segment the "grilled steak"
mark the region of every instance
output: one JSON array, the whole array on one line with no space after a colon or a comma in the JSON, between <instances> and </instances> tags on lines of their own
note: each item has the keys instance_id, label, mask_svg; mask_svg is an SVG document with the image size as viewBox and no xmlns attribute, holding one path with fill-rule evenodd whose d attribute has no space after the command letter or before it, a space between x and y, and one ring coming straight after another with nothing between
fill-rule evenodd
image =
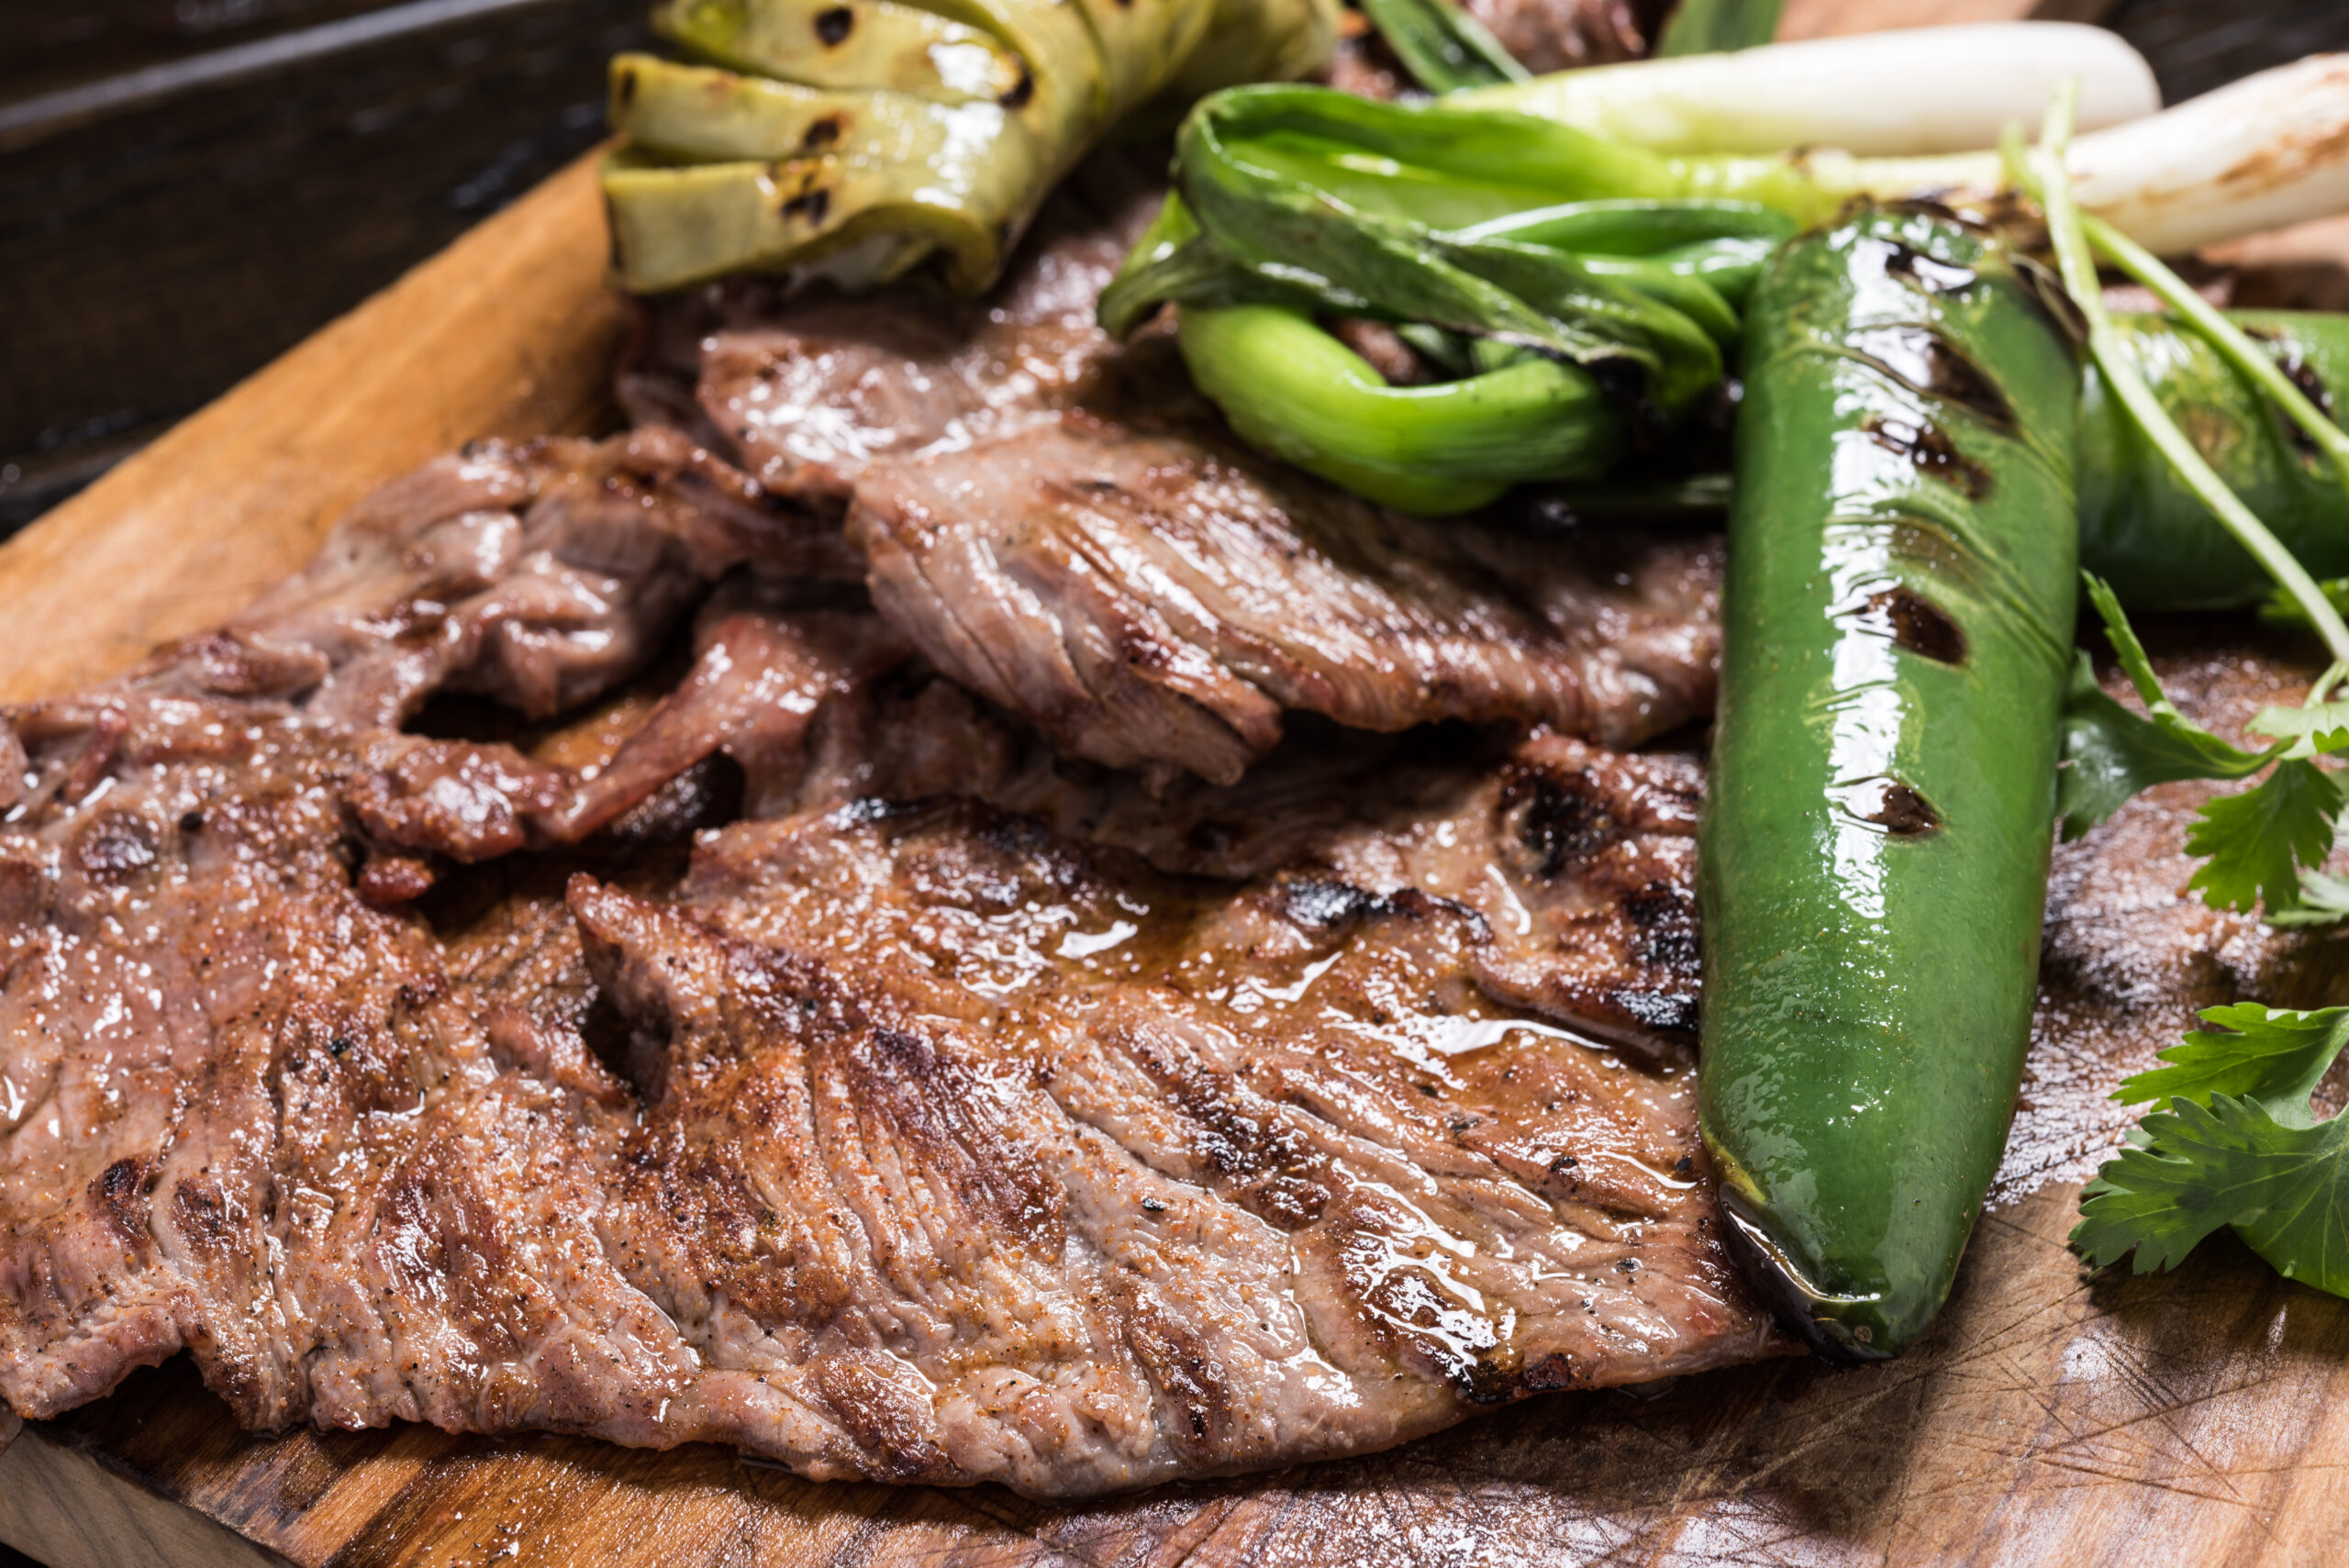
<instances>
[{"instance_id":1,"label":"grilled steak","mask_svg":"<svg viewBox=\"0 0 2349 1568\"><path fill-rule=\"evenodd\" d=\"M877 680L841 681L811 717L803 700L765 709L757 726L744 723L741 694L759 690L777 669L802 692L818 689L799 673L863 643L852 617L733 604L706 617L698 664L581 795L624 777L645 794L663 760L672 772L721 749L743 764L745 810L755 818L821 813L852 802L961 795L1041 821L1069 839L1130 851L1163 873L1243 881L1305 869L1378 888L1442 888L1488 926L1468 962L1486 992L1612 1040L1693 1041L1695 928L1686 896L1701 784L1692 765L1664 755L1628 759L1558 734L1452 725L1394 735L1310 724L1230 787L1183 776L1149 790L1133 775L1072 757L913 661Z\"/></svg>"},{"instance_id":2,"label":"grilled steak","mask_svg":"<svg viewBox=\"0 0 2349 1568\"><path fill-rule=\"evenodd\" d=\"M833 544L675 436L652 432L607 442L482 448L394 484L346 518L312 567L228 629L182 644L93 695L9 710L2 726L12 798L0 844L0 1395L36 1415L79 1403L185 1343L247 1423L480 1419L487 1359L406 1316L415 1293L478 1290L503 1311L529 1287L500 1259L584 1244L593 1169L569 1143L629 1104L567 1034L459 997L437 945L415 920L383 912L424 895L440 870L560 836L572 777L503 744L423 739L389 727L438 690L486 691L531 714L589 696L629 674L717 574L740 564L807 569ZM552 1284L563 1311L618 1325L642 1304ZM494 1148L508 1189L493 1192L467 1162ZM454 1223L490 1230L431 1231L444 1197ZM561 1422L561 1409L541 1404L509 1418Z\"/></svg>"},{"instance_id":3,"label":"grilled steak","mask_svg":"<svg viewBox=\"0 0 2349 1568\"><path fill-rule=\"evenodd\" d=\"M24 1415L61 1411L184 1346L247 1425L421 1420L483 1432L553 1427L642 1445L729 1440L818 1476L978 1481L1062 1496L1375 1449L1535 1390L1640 1380L1784 1349L1722 1263L1690 1099L1697 946L1689 883L1699 775L1687 758L1617 755L1560 733L1451 724L1389 735L1303 722L1235 785L1144 778L1074 756L939 675L861 603L829 529L668 436L480 451L378 497L305 575L242 620L87 696L9 710L0 750L0 1396ZM2017 1126L2015 1183L2070 1168L2110 1136L2104 1090L2175 1029L2185 1004L2319 983L2296 945L2182 897L2175 799L2137 805L2058 862L2041 1077ZM456 689L537 713L630 677L693 599L705 598L690 668L658 701L635 695L526 746L406 734L393 721ZM670 839L703 828L681 885Z\"/></svg>"},{"instance_id":4,"label":"grilled steak","mask_svg":"<svg viewBox=\"0 0 2349 1568\"><path fill-rule=\"evenodd\" d=\"M1469 525L1420 523L1195 441L1055 419L918 462L875 466L860 484L848 530L865 556L874 605L941 669L998 705L1029 718L1067 751L1116 767L1180 767L1228 784L1279 740L1286 710L1308 709L1356 728L1393 731L1440 718L1539 720L1620 745L1642 740L1709 708L1717 555L1711 541L1652 545L1620 573L1593 573L1590 554L1542 549Z\"/></svg>"},{"instance_id":5,"label":"grilled steak","mask_svg":"<svg viewBox=\"0 0 2349 1568\"><path fill-rule=\"evenodd\" d=\"M1477 984L1490 922L1450 895L1444 852L1386 845L1412 884L1357 885L1312 864L1238 884L1176 879L984 807L950 804L745 823L703 838L680 906L647 902L581 879L572 896L603 992L664 1046L645 1073L646 1120L623 1154L621 1270L680 1327L716 1377L757 1375L757 1399L692 1431L755 1446L809 1473L955 1482L992 1478L1032 1493L1079 1493L1385 1446L1524 1392L1645 1378L1769 1352L1777 1341L1722 1262L1694 1127L1687 1055L1622 1053L1492 996ZM1550 966L1597 980L1606 961L1551 945ZM1609 783L1646 788L1642 763L1615 761ZM1655 835L1620 829L1613 848L1639 856ZM1464 802L1472 827L1508 794Z\"/></svg>"},{"instance_id":6,"label":"grilled steak","mask_svg":"<svg viewBox=\"0 0 2349 1568\"><path fill-rule=\"evenodd\" d=\"M1037 1493L1078 1493L1383 1446L1526 1391L1646 1378L1778 1348L1721 1265L1687 1105L1689 768L1467 729L1286 748L1236 793L1179 783L1158 809L1134 778L1070 757L928 670L832 572L839 536L672 436L481 450L402 482L355 512L308 571L226 630L184 644L90 696L9 711L9 818L0 829L1 1395L32 1416L65 1409L184 1346L243 1422L579 1429L637 1444L729 1440L821 1475L1004 1481ZM630 677L704 595L692 667L659 703L634 698L527 749L395 728L451 691L540 716ZM681 896L626 841L708 820L715 752L734 758L757 819L705 835ZM1002 803L819 807L815 802L951 790Z\"/></svg>"},{"instance_id":7,"label":"grilled steak","mask_svg":"<svg viewBox=\"0 0 2349 1568\"><path fill-rule=\"evenodd\" d=\"M994 298L954 309L907 295L779 297L770 284L737 284L655 307L642 350L621 373L622 397L641 414L691 417L766 486L813 506L843 508L877 609L939 669L1079 754L1105 763L1232 782L1300 709L1380 730L1441 718L1538 721L1613 745L1636 743L1703 716L1710 706L1719 557L1710 542L1583 529L1572 550L1474 523L1405 519L1241 449L1194 392L1163 331L1119 346L1092 324L1093 299L1158 201L1154 182L1094 171L1095 191L1064 191Z\"/></svg>"}]
</instances>

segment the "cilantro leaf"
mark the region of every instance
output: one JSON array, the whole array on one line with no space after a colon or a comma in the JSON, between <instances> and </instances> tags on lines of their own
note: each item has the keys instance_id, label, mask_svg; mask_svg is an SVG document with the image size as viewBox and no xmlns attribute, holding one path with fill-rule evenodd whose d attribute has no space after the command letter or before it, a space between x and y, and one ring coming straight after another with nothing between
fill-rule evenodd
<instances>
[{"instance_id":1,"label":"cilantro leaf","mask_svg":"<svg viewBox=\"0 0 2349 1568\"><path fill-rule=\"evenodd\" d=\"M2349 879L2313 870L2301 872L2299 901L2289 908L2268 910L2266 918L2270 925L2288 928L2319 926L2349 919Z\"/></svg>"},{"instance_id":2,"label":"cilantro leaf","mask_svg":"<svg viewBox=\"0 0 2349 1568\"><path fill-rule=\"evenodd\" d=\"M2314 1122L2308 1096L2349 1040L2349 1007L2295 1014L2243 1005L2206 1010L2201 1017L2228 1031L2198 1031L2162 1054L2165 1066L2129 1079L2116 1097L2133 1102L2169 1095L2169 1109L2146 1115L2125 1151L2105 1164L2086 1190L2072 1242L2092 1267L2107 1266L2132 1254L2137 1273L2175 1265L2210 1232L2228 1225L2280 1273L2337 1294L2349 1295L2349 1117Z\"/></svg>"},{"instance_id":3,"label":"cilantro leaf","mask_svg":"<svg viewBox=\"0 0 2349 1568\"><path fill-rule=\"evenodd\" d=\"M2248 791L2212 798L2204 804L2185 840L2188 853L2210 858L2188 883L2211 906L2247 912L2262 899L2273 912L2291 908L2299 900L2300 867L2318 868L2332 848L2335 818L2344 806L2342 787L2310 761L2290 760L2278 763L2267 778Z\"/></svg>"},{"instance_id":4,"label":"cilantro leaf","mask_svg":"<svg viewBox=\"0 0 2349 1568\"><path fill-rule=\"evenodd\" d=\"M2073 1242L2091 1266L2106 1266L2132 1252L2137 1273L2175 1266L2207 1235L2228 1225L2280 1273L2335 1294L2349 1295L2349 1123L2339 1118L2307 1128L2285 1128L2253 1100L2221 1095L2207 1108L2185 1099L2143 1119L2148 1146L2122 1151L2087 1189Z\"/></svg>"},{"instance_id":5,"label":"cilantro leaf","mask_svg":"<svg viewBox=\"0 0 2349 1568\"><path fill-rule=\"evenodd\" d=\"M2145 703L2147 713L2140 716L2102 692L2086 652L2077 654L2063 717L2065 762L2058 779L2058 810L2066 840L2079 837L2138 793L2156 784L2189 779L2237 779L2249 776L2288 750L2286 742L2255 753L2243 751L2188 720L2165 697L2143 647L2109 585L2092 574L2083 573L2089 597L2099 611L2121 668Z\"/></svg>"},{"instance_id":6,"label":"cilantro leaf","mask_svg":"<svg viewBox=\"0 0 2349 1568\"><path fill-rule=\"evenodd\" d=\"M2287 1124L2306 1125L2308 1096L2349 1037L2349 1008L2337 1007L2308 1012L2271 1009L2254 1003L2205 1008L2199 1017L2218 1029L2188 1032L2180 1043L2158 1053L2164 1065L2125 1079L2112 1097L2127 1105L2182 1097L2206 1106L2215 1094L2256 1097Z\"/></svg>"},{"instance_id":7,"label":"cilantro leaf","mask_svg":"<svg viewBox=\"0 0 2349 1568\"><path fill-rule=\"evenodd\" d=\"M2260 711L2245 727L2253 732L2291 743L2283 755L2303 759L2349 749L2349 701L2334 700L2311 706L2294 707L2270 706Z\"/></svg>"},{"instance_id":8,"label":"cilantro leaf","mask_svg":"<svg viewBox=\"0 0 2349 1568\"><path fill-rule=\"evenodd\" d=\"M2272 589L2256 612L2263 624L2280 628L2305 631L2312 629L2312 624L2307 613L2288 591L2279 586ZM2317 586L2337 610L2349 615L2349 578L2318 579Z\"/></svg>"}]
</instances>

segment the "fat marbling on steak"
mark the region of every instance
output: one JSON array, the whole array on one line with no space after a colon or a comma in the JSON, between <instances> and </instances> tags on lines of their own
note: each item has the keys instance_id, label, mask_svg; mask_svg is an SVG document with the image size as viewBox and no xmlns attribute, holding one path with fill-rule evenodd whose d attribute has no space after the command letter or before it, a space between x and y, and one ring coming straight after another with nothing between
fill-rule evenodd
<instances>
[{"instance_id":1,"label":"fat marbling on steak","mask_svg":"<svg viewBox=\"0 0 2349 1568\"><path fill-rule=\"evenodd\" d=\"M876 607L937 669L1041 729L1064 750L1109 764L1233 782L1300 710L1389 731L1440 718L1534 720L1620 747L1658 736L1710 711L1720 560L1717 540L1583 527L1573 549L1526 534L1398 517L1241 447L1195 393L1163 330L1121 346L1092 323L1094 299L1159 197L1153 182L1113 162L1060 192L994 296L952 308L909 291L852 299L737 282L654 306L619 384L623 400L640 414L685 417L774 491L843 510Z\"/></svg>"}]
</instances>

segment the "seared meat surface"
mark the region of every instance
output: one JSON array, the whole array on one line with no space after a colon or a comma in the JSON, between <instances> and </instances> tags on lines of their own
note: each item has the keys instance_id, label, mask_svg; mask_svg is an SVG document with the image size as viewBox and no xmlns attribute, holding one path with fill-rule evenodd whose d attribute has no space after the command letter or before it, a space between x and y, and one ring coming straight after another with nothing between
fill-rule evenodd
<instances>
[{"instance_id":1,"label":"seared meat surface","mask_svg":"<svg viewBox=\"0 0 2349 1568\"><path fill-rule=\"evenodd\" d=\"M1000 706L1027 717L1064 750L1112 766L1186 770L1228 784L1278 740L1286 711L1307 709L1356 728L1390 731L1441 718L1536 720L1627 745L1709 708L1718 557L1712 541L1654 544L1623 574L1596 575L1584 553L1537 550L1467 525L1411 520L1196 442L1058 420L917 463L877 467L860 484L848 531L865 556L874 605L941 669Z\"/></svg>"},{"instance_id":2,"label":"seared meat surface","mask_svg":"<svg viewBox=\"0 0 2349 1568\"><path fill-rule=\"evenodd\" d=\"M363 506L308 573L243 618L87 695L7 710L0 761L0 1395L17 1414L54 1414L184 1347L242 1422L579 1430L637 1445L726 1440L818 1476L1001 1484L1067 1496L1374 1450L1534 1391L1642 1381L1786 1349L1724 1263L1691 1098L1698 952L1691 883L1701 777L1689 757L1615 753L1552 728L1454 721L1390 733L1301 718L1234 784L1105 766L950 680L869 606L832 524L662 432L482 451L429 469ZM2171 1036L2185 1007L2251 987L2292 1001L2297 946L2184 896L2175 787L2064 852L2054 888L2042 1071L2015 1135L2024 1181L2098 1148L2110 1081ZM491 696L511 742L397 728L451 692ZM1546 589L1520 581L1486 613L1535 616ZM607 698L551 730L520 716ZM696 601L690 648L649 676Z\"/></svg>"},{"instance_id":3,"label":"seared meat surface","mask_svg":"<svg viewBox=\"0 0 2349 1568\"><path fill-rule=\"evenodd\" d=\"M423 739L389 727L438 691L483 690L533 714L593 695L630 674L717 574L740 565L807 570L805 521L664 431L610 440L476 449L391 485L344 520L312 567L230 628L171 648L110 687L4 714L12 800L0 830L0 1392L27 1414L67 1408L185 1344L249 1425L427 1418L451 1426L562 1423L559 1374L525 1399L513 1367L567 1345L565 1322L596 1323L628 1341L643 1304L562 1276L564 1256L592 1243L594 1168L574 1145L629 1105L567 1032L542 1032L526 1012L461 999L430 933L394 909L424 895L445 870L561 836L572 776L501 743ZM510 1335L535 1303L556 1311L529 1349ZM430 1302L473 1300L468 1340Z\"/></svg>"},{"instance_id":4,"label":"seared meat surface","mask_svg":"<svg viewBox=\"0 0 2349 1568\"><path fill-rule=\"evenodd\" d=\"M839 529L665 431L608 441L480 449L391 486L348 518L311 568L242 617L85 696L7 711L0 895L0 1393L18 1413L53 1414L184 1347L243 1423L569 1429L639 1444L731 1440L818 1475L979 1481L1064 1495L1379 1448L1528 1391L1645 1379L1780 1348L1722 1265L1689 1104L1691 768L1499 728L1365 736L1319 725L1233 788L1146 779L1076 757L940 676L842 580ZM691 656L663 696L634 690L551 732L525 725L640 677L699 600ZM454 693L501 704L512 742L400 728ZM682 888L661 841L747 807L754 817L703 835Z\"/></svg>"},{"instance_id":5,"label":"seared meat surface","mask_svg":"<svg viewBox=\"0 0 2349 1568\"><path fill-rule=\"evenodd\" d=\"M1585 528L1572 550L1475 523L1406 519L1241 448L1194 392L1163 330L1118 345L1092 324L1093 300L1160 197L1156 183L1111 169L1061 195L994 298L953 309L914 295L778 298L769 285L740 283L654 307L642 351L621 376L622 397L645 415L681 411L765 484L814 508L842 508L877 610L937 668L1080 755L1114 766L1230 782L1277 741L1289 713L1317 712L1354 727L1392 730L1442 718L1533 720L1620 747L1668 732L1710 709L1719 559L1711 542Z\"/></svg>"},{"instance_id":6,"label":"seared meat surface","mask_svg":"<svg viewBox=\"0 0 2349 1568\"><path fill-rule=\"evenodd\" d=\"M1425 885L1361 886L1309 866L1236 884L1174 878L981 806L945 804L745 823L704 838L678 904L650 903L581 879L572 895L604 994L665 1045L646 1082L646 1121L619 1161L629 1218L618 1262L718 1372L759 1375L758 1403L696 1434L752 1444L812 1474L1006 1483L1027 1492L1079 1493L1385 1446L1526 1392L1660 1375L1769 1352L1777 1341L1720 1259L1684 1056L1622 1053L1486 995L1471 957L1491 936L1475 910Z\"/></svg>"}]
</instances>

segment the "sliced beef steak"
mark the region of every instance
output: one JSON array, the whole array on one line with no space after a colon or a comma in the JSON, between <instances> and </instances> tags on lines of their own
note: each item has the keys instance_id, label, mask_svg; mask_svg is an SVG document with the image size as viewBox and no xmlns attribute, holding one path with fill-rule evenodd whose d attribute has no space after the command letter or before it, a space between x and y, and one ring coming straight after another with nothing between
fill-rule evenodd
<instances>
[{"instance_id":1,"label":"sliced beef steak","mask_svg":"<svg viewBox=\"0 0 2349 1568\"><path fill-rule=\"evenodd\" d=\"M619 401L640 424L673 424L702 433L771 489L841 507L868 464L963 443L1041 409L1114 401L1190 408L1187 378L1163 337L1138 353L1120 348L1094 324L1096 299L1163 198L1164 171L1137 156L1098 156L1052 196L996 291L985 301L953 301L912 286L860 296L818 289L788 294L766 280L743 279L645 304L638 341L617 375Z\"/></svg>"},{"instance_id":2,"label":"sliced beef steak","mask_svg":"<svg viewBox=\"0 0 2349 1568\"><path fill-rule=\"evenodd\" d=\"M855 577L856 566L827 518L769 493L672 429L647 429L597 443L556 439L518 446L484 442L388 484L340 520L312 562L223 629L166 651L131 679L139 689L232 697L300 698L306 716L323 722L377 729L401 723L434 691L476 692L537 719L587 699L635 671L720 573L748 562L773 575Z\"/></svg>"},{"instance_id":3,"label":"sliced beef steak","mask_svg":"<svg viewBox=\"0 0 2349 1568\"><path fill-rule=\"evenodd\" d=\"M0 1396L27 1414L63 1409L185 1344L249 1425L427 1418L450 1426L596 1425L624 1435L629 1419L574 1398L580 1333L605 1332L651 1376L678 1347L631 1291L570 1270L596 1242L597 1156L630 1100L561 1028L549 1031L522 1002L460 995L439 945L414 917L384 912L423 895L440 868L564 837L573 776L502 743L420 739L391 727L438 691L483 691L533 715L584 699L630 674L720 572L807 570L831 544L750 484L670 433L650 432L608 442L482 448L390 485L342 523L311 567L228 629L181 644L93 695L0 712L9 803L0 821Z\"/></svg>"},{"instance_id":4,"label":"sliced beef steak","mask_svg":"<svg viewBox=\"0 0 2349 1568\"><path fill-rule=\"evenodd\" d=\"M947 674L1034 724L1066 751L1114 766L1183 769L1228 784L1279 740L1285 712L1310 710L1356 728L1391 731L1441 718L1543 722L1622 746L1707 712L1711 697L1718 552L1711 539L1643 548L1626 571L1587 549L1546 548L1475 527L1406 519L1332 489L1193 440L1058 418L956 451L871 470L859 485L848 532L865 555L874 606Z\"/></svg>"},{"instance_id":5,"label":"sliced beef steak","mask_svg":"<svg viewBox=\"0 0 2349 1568\"><path fill-rule=\"evenodd\" d=\"M652 904L582 879L572 896L604 993L668 1048L646 1068L647 1120L622 1157L623 1269L718 1372L758 1376L761 1400L716 1430L816 1474L1006 1483L1030 1493L1082 1493L1383 1447L1528 1392L1642 1379L1771 1352L1779 1343L1720 1257L1685 1052L1624 1053L1488 994L1478 976L1492 922L1443 890L1483 871L1475 851L1397 851L1361 884L1308 864L1237 884L1175 877L983 806L943 805L750 822L704 837L679 905ZM1598 973L1609 961L1553 942L1550 967ZM1646 788L1643 763L1619 761L1603 787ZM1638 839L1629 797L1610 813L1619 846ZM1506 784L1480 804L1510 823Z\"/></svg>"},{"instance_id":6,"label":"sliced beef steak","mask_svg":"<svg viewBox=\"0 0 2349 1568\"><path fill-rule=\"evenodd\" d=\"M1415 760L1408 740L1362 737L1327 762L1292 747L1241 795L1177 782L1168 801L1192 826L1143 861L1152 818L1140 779L1067 757L931 670L840 579L839 531L665 431L607 443L483 449L411 477L360 508L310 569L225 631L183 644L89 696L8 710L0 731L0 1394L15 1412L53 1414L183 1347L248 1426L423 1419L457 1429L563 1429L639 1444L732 1440L818 1475L1003 1481L1038 1493L1078 1493L1383 1446L1523 1392L1651 1377L1777 1348L1722 1270L1689 1118L1685 950L1651 942L1639 897L1686 898L1687 769L1454 727ZM698 599L695 655L681 682L551 730L528 724L635 675ZM1520 799L1533 773L1596 800L1558 853ZM977 793L1099 833L1094 846L995 806L807 807L849 797ZM723 817L729 799L784 816L705 833L681 901L662 841ZM503 705L486 728L433 705L455 692ZM1261 823L1249 845L1212 842L1235 815ZM1291 770L1353 784L1319 797ZM1367 784L1374 757L1408 797Z\"/></svg>"},{"instance_id":7,"label":"sliced beef steak","mask_svg":"<svg viewBox=\"0 0 2349 1568\"><path fill-rule=\"evenodd\" d=\"M1444 717L1545 723L1614 745L1632 744L1706 715L1711 703L1719 555L1709 542L1581 529L1569 539L1537 539L1471 522L1428 523L1394 515L1240 446L1194 390L1163 330L1119 346L1092 324L1093 299L1158 199L1152 179L1063 193L994 299L957 308L907 295L847 300L738 284L655 307L644 350L622 375L623 395L642 411L675 413L688 366L697 378L697 420L764 484L816 508L843 508L877 609L936 666L1078 754L1109 764L1230 781L1277 740L1286 715L1303 710L1383 730Z\"/></svg>"}]
</instances>

